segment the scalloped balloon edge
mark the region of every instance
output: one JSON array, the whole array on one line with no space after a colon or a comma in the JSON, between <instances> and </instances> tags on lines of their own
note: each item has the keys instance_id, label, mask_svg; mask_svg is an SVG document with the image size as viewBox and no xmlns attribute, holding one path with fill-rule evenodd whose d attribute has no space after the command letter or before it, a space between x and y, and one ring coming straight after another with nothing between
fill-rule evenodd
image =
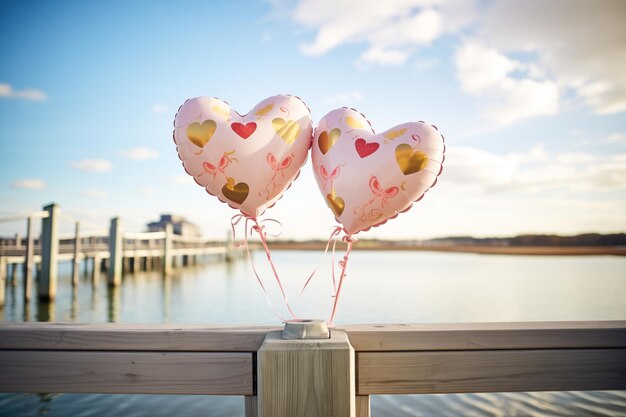
<instances>
[{"instance_id":1,"label":"scalloped balloon edge","mask_svg":"<svg viewBox=\"0 0 626 417\"><path fill-rule=\"evenodd\" d=\"M304 166L308 160L310 151L313 141L314 133L315 129L312 129L309 144L304 161L294 177L276 200L272 204L265 207L262 212L254 216L244 213L240 208L232 206L230 202L223 200L219 195L211 193L206 187L203 187L207 194L217 198L219 202L226 204L231 208L240 212L244 215L256 221L260 217L269 209L275 206L283 197L286 191L290 189L293 184L299 177ZM175 115L173 124L174 128L172 135L172 139L176 145L177 156L180 161L184 161L180 158L180 154L178 151L178 144L176 143L175 136L176 127L175 122L180 109L192 98L185 100L182 105L180 105ZM274 97L282 95L294 98L298 100L304 105L308 112L312 123L312 113L305 101L298 96L287 94L277 94L266 98ZM183 163L182 165L185 172L188 175L193 179L196 184L202 186L196 179L196 177L188 172ZM254 105L250 111L243 115L240 115L237 111L233 109L234 112L242 118L248 115L256 105ZM216 97L211 97L228 104L232 110L232 106L226 101ZM205 96L193 97L196 98L207 97Z\"/></svg>"},{"instance_id":2,"label":"scalloped balloon edge","mask_svg":"<svg viewBox=\"0 0 626 417\"><path fill-rule=\"evenodd\" d=\"M343 232L350 237L356 235L361 232L366 232L373 228L383 225L389 221L396 218L400 214L407 212L412 208L414 204L420 201L425 197L426 193L432 189L436 184L440 175L443 171L445 159L445 150L446 152L445 138L443 135L435 125L429 124L429 125L435 129L442 139L443 149L443 156L440 169L432 184L425 190L419 198L412 200L411 204L391 217L387 218L381 222L372 225L364 229L361 229L353 233L349 233L335 215L335 221L341 225ZM353 108L344 106L340 108L354 111L360 114L368 124L372 133L377 134L369 120L364 114ZM318 128L317 125L313 132L313 138L314 138ZM420 123L427 124L425 121L417 121ZM327 116L330 112L329 111L322 119Z\"/></svg>"}]
</instances>

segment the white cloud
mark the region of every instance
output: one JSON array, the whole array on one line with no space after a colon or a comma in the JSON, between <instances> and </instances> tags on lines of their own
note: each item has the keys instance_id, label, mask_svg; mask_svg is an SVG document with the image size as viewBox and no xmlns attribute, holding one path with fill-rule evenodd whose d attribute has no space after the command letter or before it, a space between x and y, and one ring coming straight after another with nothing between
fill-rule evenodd
<instances>
[{"instance_id":1,"label":"white cloud","mask_svg":"<svg viewBox=\"0 0 626 417\"><path fill-rule=\"evenodd\" d=\"M104 199L108 197L108 193L104 191L95 189L90 189L82 191L82 195L89 198L98 199Z\"/></svg>"},{"instance_id":2,"label":"white cloud","mask_svg":"<svg viewBox=\"0 0 626 417\"><path fill-rule=\"evenodd\" d=\"M359 91L349 91L345 92L339 92L335 94L325 97L324 102L328 104L343 106L347 106L350 103L362 100L363 94Z\"/></svg>"},{"instance_id":3,"label":"white cloud","mask_svg":"<svg viewBox=\"0 0 626 417\"><path fill-rule=\"evenodd\" d=\"M496 50L469 40L459 48L455 55L455 63L457 71L457 76L463 89L467 92L474 95L484 95L490 98L494 103L487 108L485 115L499 125L504 125L533 117L554 114L558 111L559 103L559 95L557 84L549 80L543 79L539 80L531 77L529 68L521 62L510 59ZM524 73L521 77L512 75L515 73Z\"/></svg>"},{"instance_id":4,"label":"white cloud","mask_svg":"<svg viewBox=\"0 0 626 417\"><path fill-rule=\"evenodd\" d=\"M159 153L155 150L143 147L138 147L136 148L121 150L119 153L120 156L131 160L139 161L157 158Z\"/></svg>"},{"instance_id":5,"label":"white cloud","mask_svg":"<svg viewBox=\"0 0 626 417\"><path fill-rule=\"evenodd\" d=\"M622 133L613 133L613 134L608 135L607 142L612 143L616 143L626 145L626 135Z\"/></svg>"},{"instance_id":6,"label":"white cloud","mask_svg":"<svg viewBox=\"0 0 626 417\"><path fill-rule=\"evenodd\" d=\"M156 195L158 191L155 187L154 187L146 186L148 187L143 187L140 189L140 193L143 195L148 196Z\"/></svg>"},{"instance_id":7,"label":"white cloud","mask_svg":"<svg viewBox=\"0 0 626 417\"><path fill-rule=\"evenodd\" d=\"M357 64L362 67L371 63L390 66L400 65L404 63L410 55L408 53L400 50L386 49L379 47L371 47L361 55Z\"/></svg>"},{"instance_id":8,"label":"white cloud","mask_svg":"<svg viewBox=\"0 0 626 417\"><path fill-rule=\"evenodd\" d=\"M606 114L626 111L626 78L623 73L626 66L626 25L623 20L626 15L626 2L619 0L605 0L601 2L582 0L552 0L548 2L517 0L494 2L485 11L477 36L483 41L505 53L520 52L530 56L533 63L543 74L548 74L561 86L573 90L580 96L599 114Z\"/></svg>"},{"instance_id":9,"label":"white cloud","mask_svg":"<svg viewBox=\"0 0 626 417\"><path fill-rule=\"evenodd\" d=\"M296 24L307 27L315 32L314 40L301 45L301 52L308 55L321 55L343 44L350 43L362 43L368 46L366 52L361 55L359 62L378 63L389 65L396 65L404 63L415 47L426 46L444 34L456 32L471 22L474 18L476 9L474 0L392 0L364 3L359 0L300 0L290 14ZM280 2L275 8L285 7Z\"/></svg>"},{"instance_id":10,"label":"white cloud","mask_svg":"<svg viewBox=\"0 0 626 417\"><path fill-rule=\"evenodd\" d=\"M12 188L23 189L44 189L46 185L44 181L40 179L23 179L14 181L11 185Z\"/></svg>"},{"instance_id":11,"label":"white cloud","mask_svg":"<svg viewBox=\"0 0 626 417\"><path fill-rule=\"evenodd\" d=\"M435 68L441 65L441 61L437 59L431 58L430 59L426 59L422 60L418 59L414 64L414 68L418 70L427 70Z\"/></svg>"},{"instance_id":12,"label":"white cloud","mask_svg":"<svg viewBox=\"0 0 626 417\"><path fill-rule=\"evenodd\" d=\"M564 152L550 155L538 144L527 151L515 153L497 154L470 147L449 147L446 152L446 160L444 166L445 181L484 192L506 192L535 191L549 189L563 189L573 191L600 189L626 189L626 153L602 156L597 154Z\"/></svg>"},{"instance_id":13,"label":"white cloud","mask_svg":"<svg viewBox=\"0 0 626 417\"><path fill-rule=\"evenodd\" d=\"M108 172L112 170L112 165L110 161L102 159L81 159L83 160L74 161L70 162L70 166L74 168L82 171L97 172Z\"/></svg>"},{"instance_id":14,"label":"white cloud","mask_svg":"<svg viewBox=\"0 0 626 417\"><path fill-rule=\"evenodd\" d=\"M294 2L272 1L276 17L291 18L298 27L313 32L313 38L300 46L301 53L312 55L321 55L346 44L364 45L363 50L356 62L357 66L380 65L401 65L407 63L419 48L426 47L447 34L462 39L459 51L466 49L468 44L476 46L474 52L484 52L470 75L459 77L464 90L478 97L489 97L493 104L485 112L498 126L526 119L558 113L561 100L572 92L586 103L598 114L610 114L626 111L626 78L623 74L626 67L626 2L622 0L604 0L600 3L586 0L552 0L548 2L517 0L479 3L473 0L394 0L364 3L359 0L301 0ZM457 52L457 73L463 73L459 66Z\"/></svg>"},{"instance_id":15,"label":"white cloud","mask_svg":"<svg viewBox=\"0 0 626 417\"><path fill-rule=\"evenodd\" d=\"M47 99L47 95L43 91L36 89L32 89L16 90L9 84L4 83L0 83L0 98L15 99L19 99L35 101L43 101Z\"/></svg>"},{"instance_id":16,"label":"white cloud","mask_svg":"<svg viewBox=\"0 0 626 417\"><path fill-rule=\"evenodd\" d=\"M154 103L151 107L151 108L154 113L161 114L167 113L169 111L169 107L163 104L159 103Z\"/></svg>"}]
</instances>

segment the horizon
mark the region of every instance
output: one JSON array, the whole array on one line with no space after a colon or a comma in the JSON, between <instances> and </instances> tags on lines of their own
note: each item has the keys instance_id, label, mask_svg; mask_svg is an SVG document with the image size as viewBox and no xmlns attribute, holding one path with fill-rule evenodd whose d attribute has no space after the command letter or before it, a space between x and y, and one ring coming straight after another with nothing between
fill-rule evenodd
<instances>
[{"instance_id":1,"label":"horizon","mask_svg":"<svg viewBox=\"0 0 626 417\"><path fill-rule=\"evenodd\" d=\"M209 195L184 172L171 137L175 112L186 99L198 96L221 97L242 115L266 97L285 92L301 97L313 112L313 126L330 110L346 105L365 114L377 133L405 122L423 120L436 125L446 138L446 161L437 185L410 210L380 227L356 235L361 239L423 240L450 236L503 237L525 234L623 233L626 228L626 82L620 69L626 67L626 3L618 1L536 3L459 0L391 2L359 9L359 3L303 0L238 3L189 1L181 7L165 2L107 3L4 2L0 7L2 27L0 82L1 217L37 211L54 200L65 214L105 229L111 217L120 216L128 231L138 231L164 213L181 215L200 226L206 238L223 239L236 212ZM280 220L285 228L279 239L325 239L336 224L315 183L309 158L300 175L281 200L262 217ZM25 228L23 223L0 223L0 235L10 235ZM73 224L63 221L62 232L72 231Z\"/></svg>"}]
</instances>

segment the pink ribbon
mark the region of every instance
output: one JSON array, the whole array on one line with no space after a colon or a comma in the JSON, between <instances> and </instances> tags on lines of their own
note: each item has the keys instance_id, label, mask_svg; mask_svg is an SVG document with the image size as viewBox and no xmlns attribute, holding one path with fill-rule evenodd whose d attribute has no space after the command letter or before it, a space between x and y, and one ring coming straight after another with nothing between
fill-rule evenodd
<instances>
[{"instance_id":1,"label":"pink ribbon","mask_svg":"<svg viewBox=\"0 0 626 417\"><path fill-rule=\"evenodd\" d=\"M335 226L332 230L324 251L322 257L326 255L332 243L331 258L331 270L334 292L333 296L334 300L332 311L328 324L330 326L332 325L337 311L338 301L343 281L346 276L345 272L347 267L347 263L349 259L349 255L357 239L349 235L342 236L342 241L347 243L346 255L337 263L341 268L341 274L339 278L339 284L337 285L335 270L335 255L337 240L337 238L343 230L340 226ZM301 296L319 269L319 264L318 264L308 278L305 283L300 293Z\"/></svg>"},{"instance_id":2,"label":"pink ribbon","mask_svg":"<svg viewBox=\"0 0 626 417\"><path fill-rule=\"evenodd\" d=\"M233 236L233 245L236 247L245 246L248 258L256 278L265 296L269 306L276 317L285 322L298 319L291 307L289 303L283 286L271 257L271 253L267 244L265 226L263 223L272 222L276 223L282 227L282 225L278 220L272 219L265 219L259 223L257 220L243 214L237 214L231 218L231 225ZM266 255L271 267L282 296L288 310L293 319L286 319L277 313L272 304L266 289L255 266L249 250L248 240L254 232L258 233L265 251ZM244 238L241 242L237 242L236 237L236 230L235 226L245 217L244 230ZM280 235L280 231L278 234L269 234L274 237ZM249 222L254 222L249 229Z\"/></svg>"},{"instance_id":3,"label":"pink ribbon","mask_svg":"<svg viewBox=\"0 0 626 417\"><path fill-rule=\"evenodd\" d=\"M322 257L324 257L328 251L332 241L333 246L332 253L333 258L332 259L332 265L334 266L334 257L336 242L336 238L341 232L343 228L336 226L332 230L331 234L328 240ZM300 297L302 296L305 290L310 282L317 272L320 265L318 264L308 278L305 283L300 293ZM332 269L333 286L336 293L336 287L334 271L334 267Z\"/></svg>"},{"instance_id":4,"label":"pink ribbon","mask_svg":"<svg viewBox=\"0 0 626 417\"><path fill-rule=\"evenodd\" d=\"M353 247L354 243L358 240L350 235L346 235L341 239L348 244L347 245L346 253L341 261L339 261L339 265L342 269L334 299L334 302L330 318L328 323L329 327L333 325L334 319L336 314L338 302L343 282L346 275L345 273L350 253ZM334 262L333 264L333 280L334 278Z\"/></svg>"}]
</instances>

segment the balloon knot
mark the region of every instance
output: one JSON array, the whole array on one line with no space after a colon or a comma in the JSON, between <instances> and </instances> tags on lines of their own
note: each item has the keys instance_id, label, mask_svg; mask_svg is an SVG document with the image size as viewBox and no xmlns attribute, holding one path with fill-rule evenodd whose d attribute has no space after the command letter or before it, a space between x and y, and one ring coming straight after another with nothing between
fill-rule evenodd
<instances>
[{"instance_id":1,"label":"balloon knot","mask_svg":"<svg viewBox=\"0 0 626 417\"><path fill-rule=\"evenodd\" d=\"M355 237L352 237L352 235L345 235L344 237L343 235L342 241L348 243L355 243L359 240Z\"/></svg>"}]
</instances>

